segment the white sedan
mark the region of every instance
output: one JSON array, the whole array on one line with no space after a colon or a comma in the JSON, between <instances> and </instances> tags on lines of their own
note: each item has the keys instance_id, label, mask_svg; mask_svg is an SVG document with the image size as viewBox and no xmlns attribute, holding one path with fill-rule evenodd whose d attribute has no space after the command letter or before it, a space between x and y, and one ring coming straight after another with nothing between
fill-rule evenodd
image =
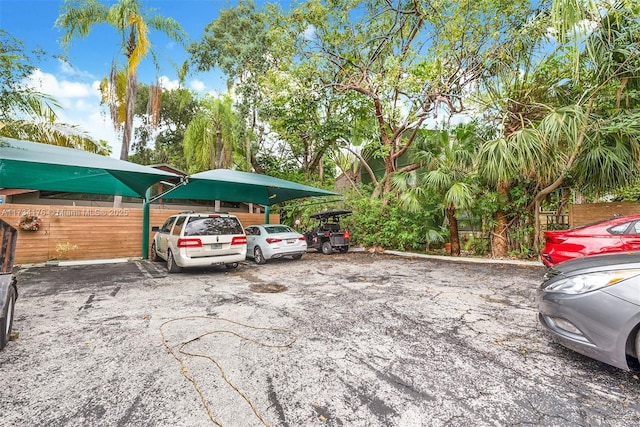
<instances>
[{"instance_id":1,"label":"white sedan","mask_svg":"<svg viewBox=\"0 0 640 427\"><path fill-rule=\"evenodd\" d=\"M307 252L307 243L304 236L288 226L280 224L262 224L247 226L245 230L247 237L247 257L252 258L258 264L264 264L267 260L290 256L294 259L299 259Z\"/></svg>"}]
</instances>

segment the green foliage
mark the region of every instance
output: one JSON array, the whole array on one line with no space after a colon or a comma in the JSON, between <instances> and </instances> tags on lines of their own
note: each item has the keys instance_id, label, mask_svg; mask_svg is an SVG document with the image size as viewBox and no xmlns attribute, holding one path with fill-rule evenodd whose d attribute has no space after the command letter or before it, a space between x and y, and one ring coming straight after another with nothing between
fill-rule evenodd
<instances>
[{"instance_id":1,"label":"green foliage","mask_svg":"<svg viewBox=\"0 0 640 427\"><path fill-rule=\"evenodd\" d=\"M45 54L39 51L27 52L23 43L6 32L0 29L0 135L11 138L29 140L54 145L76 148L100 154L106 155L110 154L110 149L104 141L95 141L85 132L77 126L60 123L56 111L59 106L56 100L48 95L38 92L25 83L36 69L34 64Z\"/></svg>"},{"instance_id":2,"label":"green foliage","mask_svg":"<svg viewBox=\"0 0 640 427\"><path fill-rule=\"evenodd\" d=\"M346 218L344 222L351 232L353 241L357 244L367 247L380 246L386 249L414 251L424 251L427 243L432 244L439 240L434 234L435 232L442 236L441 226L443 219L443 213L434 200L429 204L424 205L422 210L418 212L410 212L400 207L397 201L393 201L387 206L383 206L382 200L365 197L356 199L347 200L345 204L349 209L353 210L353 214Z\"/></svg>"},{"instance_id":3,"label":"green foliage","mask_svg":"<svg viewBox=\"0 0 640 427\"><path fill-rule=\"evenodd\" d=\"M142 124L135 129L135 140L132 147L134 154L130 156L129 161L141 164L160 164L165 163L182 170L187 171L187 165L183 149L183 141L186 127L201 107L200 102L192 91L182 88L162 91L159 123L156 129L151 121L151 116L148 112L149 100L149 85L139 84L136 97L136 105L135 112L137 122Z\"/></svg>"},{"instance_id":4,"label":"green foliage","mask_svg":"<svg viewBox=\"0 0 640 427\"><path fill-rule=\"evenodd\" d=\"M34 64L41 55L37 52L32 53L26 51L22 41L15 38L5 31L0 28L0 122L4 122L13 118L21 113L32 111L31 104L34 99L46 99L44 95L33 90L22 83L26 80L36 68Z\"/></svg>"},{"instance_id":5,"label":"green foliage","mask_svg":"<svg viewBox=\"0 0 640 427\"><path fill-rule=\"evenodd\" d=\"M201 103L199 110L190 121L185 130L183 143L188 172L193 173L211 169L228 168L232 167L233 151L237 144L237 137L236 133L238 118L232 106L232 99L228 96L217 98L208 96Z\"/></svg>"}]
</instances>

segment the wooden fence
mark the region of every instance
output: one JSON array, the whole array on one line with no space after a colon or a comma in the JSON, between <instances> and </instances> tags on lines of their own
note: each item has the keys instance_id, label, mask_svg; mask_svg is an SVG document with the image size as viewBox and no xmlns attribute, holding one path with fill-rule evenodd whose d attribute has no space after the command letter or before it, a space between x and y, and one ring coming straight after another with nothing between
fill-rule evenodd
<instances>
[{"instance_id":1,"label":"wooden fence","mask_svg":"<svg viewBox=\"0 0 640 427\"><path fill-rule=\"evenodd\" d=\"M569 226L573 228L603 220L611 219L616 215L629 215L640 214L640 203L634 202L611 202L607 203L598 203L578 204L570 205L569 210Z\"/></svg>"},{"instance_id":2,"label":"wooden fence","mask_svg":"<svg viewBox=\"0 0 640 427\"><path fill-rule=\"evenodd\" d=\"M54 260L77 260L142 257L142 228L143 218L142 209L89 207L81 206L61 206L10 204L0 204L0 218L18 229L18 235L14 260L15 264L38 263ZM160 209L152 207L150 211L150 227L161 226L168 217L184 210ZM18 226L23 215L35 215L41 220L39 229L35 231L23 230ZM254 214L239 212L230 212L238 217L243 226L264 222L264 214ZM279 223L279 215L271 214L269 223ZM149 247L154 233L150 230Z\"/></svg>"}]
</instances>

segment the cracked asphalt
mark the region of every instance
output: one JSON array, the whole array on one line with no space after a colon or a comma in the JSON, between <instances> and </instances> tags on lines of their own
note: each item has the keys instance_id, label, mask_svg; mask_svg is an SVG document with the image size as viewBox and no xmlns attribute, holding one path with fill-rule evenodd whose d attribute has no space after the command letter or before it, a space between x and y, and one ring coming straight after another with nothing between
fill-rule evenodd
<instances>
[{"instance_id":1,"label":"cracked asphalt","mask_svg":"<svg viewBox=\"0 0 640 427\"><path fill-rule=\"evenodd\" d=\"M275 260L261 266L248 262L231 272L221 268L199 269L169 276L163 264L144 261L96 265L31 267L20 270L14 329L20 336L0 353L0 425L8 426L396 426L640 426L640 374L637 366L629 373L581 356L554 343L537 322L535 291L545 271L544 267L503 264L481 264L360 252L329 255L309 253L301 261Z\"/></svg>"}]
</instances>

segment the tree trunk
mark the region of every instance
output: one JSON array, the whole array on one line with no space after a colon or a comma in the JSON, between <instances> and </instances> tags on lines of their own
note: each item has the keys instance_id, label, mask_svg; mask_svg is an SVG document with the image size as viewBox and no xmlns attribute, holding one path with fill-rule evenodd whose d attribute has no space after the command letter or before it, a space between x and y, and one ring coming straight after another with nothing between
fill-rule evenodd
<instances>
[{"instance_id":1,"label":"tree trunk","mask_svg":"<svg viewBox=\"0 0 640 427\"><path fill-rule=\"evenodd\" d=\"M137 89L137 78L135 68L127 73L127 78L125 102L125 121L122 140L120 159L125 161L128 160L128 154L132 136L135 105ZM118 209L122 204L122 197L115 195L113 206Z\"/></svg>"},{"instance_id":2,"label":"tree trunk","mask_svg":"<svg viewBox=\"0 0 640 427\"><path fill-rule=\"evenodd\" d=\"M135 68L127 73L127 78L125 102L125 122L124 126L120 158L122 160L128 160L128 154L132 137L134 113L137 89L137 78Z\"/></svg>"},{"instance_id":3,"label":"tree trunk","mask_svg":"<svg viewBox=\"0 0 640 427\"><path fill-rule=\"evenodd\" d=\"M380 183L379 187L382 193L382 205L385 206L389 205L390 199L389 199L392 189L391 178L395 170L395 164L394 160L392 156L388 156L385 160L385 174L383 179Z\"/></svg>"},{"instance_id":4,"label":"tree trunk","mask_svg":"<svg viewBox=\"0 0 640 427\"><path fill-rule=\"evenodd\" d=\"M222 142L222 134L220 129L216 129L215 148L214 150L215 154L215 166L212 167L212 169L221 168L222 166L222 157L223 159L222 147L223 143Z\"/></svg>"},{"instance_id":5,"label":"tree trunk","mask_svg":"<svg viewBox=\"0 0 640 427\"><path fill-rule=\"evenodd\" d=\"M508 242L507 238L508 230L508 218L506 212L502 209L499 208L494 214L495 225L492 231L491 245L492 251L492 256L497 258L506 257L508 253ZM501 199L508 200L508 192L509 186L508 182L501 181L497 185L497 191L499 194Z\"/></svg>"},{"instance_id":6,"label":"tree trunk","mask_svg":"<svg viewBox=\"0 0 640 427\"><path fill-rule=\"evenodd\" d=\"M456 216L456 211L455 207L450 206L445 209L445 214L448 220L449 224L450 237L451 249L451 255L459 256L461 251L460 244L460 239L459 235L458 222Z\"/></svg>"}]
</instances>

